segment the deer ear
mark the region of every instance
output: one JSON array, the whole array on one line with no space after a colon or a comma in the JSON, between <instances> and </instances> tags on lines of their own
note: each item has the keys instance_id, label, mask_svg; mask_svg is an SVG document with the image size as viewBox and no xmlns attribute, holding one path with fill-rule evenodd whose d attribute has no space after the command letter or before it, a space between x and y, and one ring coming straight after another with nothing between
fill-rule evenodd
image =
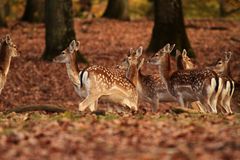
<instances>
[{"instance_id":1,"label":"deer ear","mask_svg":"<svg viewBox=\"0 0 240 160\"><path fill-rule=\"evenodd\" d=\"M166 51L170 49L170 44L168 42L163 48L164 51Z\"/></svg>"},{"instance_id":2,"label":"deer ear","mask_svg":"<svg viewBox=\"0 0 240 160\"><path fill-rule=\"evenodd\" d=\"M143 67L144 61L146 59L142 58L140 63L139 63L137 68L138 70L141 69L142 65Z\"/></svg>"},{"instance_id":3,"label":"deer ear","mask_svg":"<svg viewBox=\"0 0 240 160\"><path fill-rule=\"evenodd\" d=\"M184 48L182 54L184 57L188 57L187 54L186 48L185 50Z\"/></svg>"},{"instance_id":4,"label":"deer ear","mask_svg":"<svg viewBox=\"0 0 240 160\"><path fill-rule=\"evenodd\" d=\"M136 51L136 56L139 57L141 56L143 51L143 47L141 45Z\"/></svg>"},{"instance_id":5,"label":"deer ear","mask_svg":"<svg viewBox=\"0 0 240 160\"><path fill-rule=\"evenodd\" d=\"M170 54L172 52L175 46L175 44L171 45L169 43L169 50L168 50Z\"/></svg>"},{"instance_id":6,"label":"deer ear","mask_svg":"<svg viewBox=\"0 0 240 160\"><path fill-rule=\"evenodd\" d=\"M223 59L227 62L229 62L230 58L231 60L232 52L225 52L225 57L224 55L225 59Z\"/></svg>"},{"instance_id":7,"label":"deer ear","mask_svg":"<svg viewBox=\"0 0 240 160\"><path fill-rule=\"evenodd\" d=\"M80 46L80 42L79 41L75 41L76 43L75 42L75 46L74 50L77 51L78 51Z\"/></svg>"},{"instance_id":8,"label":"deer ear","mask_svg":"<svg viewBox=\"0 0 240 160\"><path fill-rule=\"evenodd\" d=\"M129 54L131 55L134 51L134 49L132 48L129 49Z\"/></svg>"},{"instance_id":9,"label":"deer ear","mask_svg":"<svg viewBox=\"0 0 240 160\"><path fill-rule=\"evenodd\" d=\"M75 50L76 46L76 41L74 40L70 43L69 48L69 50L71 53Z\"/></svg>"},{"instance_id":10,"label":"deer ear","mask_svg":"<svg viewBox=\"0 0 240 160\"><path fill-rule=\"evenodd\" d=\"M6 42L9 43L11 42L11 39L9 34L7 34L5 38Z\"/></svg>"}]
</instances>

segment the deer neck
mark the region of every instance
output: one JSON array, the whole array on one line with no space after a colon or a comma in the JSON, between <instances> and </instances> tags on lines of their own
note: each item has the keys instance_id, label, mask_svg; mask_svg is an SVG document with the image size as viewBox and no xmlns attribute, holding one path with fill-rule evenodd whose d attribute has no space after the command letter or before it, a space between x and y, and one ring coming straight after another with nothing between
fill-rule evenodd
<instances>
[{"instance_id":1,"label":"deer neck","mask_svg":"<svg viewBox=\"0 0 240 160\"><path fill-rule=\"evenodd\" d=\"M5 76L7 75L9 70L11 59L11 57L9 53L7 52L9 52L6 44L3 43L1 47L0 54L0 69L4 75Z\"/></svg>"},{"instance_id":2,"label":"deer neck","mask_svg":"<svg viewBox=\"0 0 240 160\"><path fill-rule=\"evenodd\" d=\"M162 60L162 63L158 66L159 68L159 72L161 77L163 81L167 86L168 82L167 84L168 80L169 82L171 69L170 66L170 58L168 54L167 55L166 54L163 62Z\"/></svg>"},{"instance_id":3,"label":"deer neck","mask_svg":"<svg viewBox=\"0 0 240 160\"><path fill-rule=\"evenodd\" d=\"M179 55L176 60L177 64L177 69L179 70L183 70L184 68L184 66L182 62L183 61L182 56L183 55Z\"/></svg>"},{"instance_id":4,"label":"deer neck","mask_svg":"<svg viewBox=\"0 0 240 160\"><path fill-rule=\"evenodd\" d=\"M130 65L130 67L128 69L126 76L135 86L137 86L138 80L139 72L137 68L137 65L133 64L135 65Z\"/></svg>"},{"instance_id":5,"label":"deer neck","mask_svg":"<svg viewBox=\"0 0 240 160\"><path fill-rule=\"evenodd\" d=\"M74 86L78 86L80 85L79 74L80 70L79 70L77 62L76 53L74 53L74 54L71 58L71 59L69 63L66 63L66 65L68 76L72 82Z\"/></svg>"}]
</instances>

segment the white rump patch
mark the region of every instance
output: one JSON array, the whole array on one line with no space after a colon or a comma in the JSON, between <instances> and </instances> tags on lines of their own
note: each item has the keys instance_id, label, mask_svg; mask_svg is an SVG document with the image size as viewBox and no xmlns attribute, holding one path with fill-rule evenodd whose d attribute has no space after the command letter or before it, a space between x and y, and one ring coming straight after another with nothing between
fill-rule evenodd
<instances>
[{"instance_id":1,"label":"white rump patch","mask_svg":"<svg viewBox=\"0 0 240 160\"><path fill-rule=\"evenodd\" d=\"M223 82L222 78L219 78L219 85L217 93L219 95L221 93L223 86Z\"/></svg>"},{"instance_id":2,"label":"white rump patch","mask_svg":"<svg viewBox=\"0 0 240 160\"><path fill-rule=\"evenodd\" d=\"M232 85L232 92L229 94L232 96L234 92L235 88L235 82L233 81L231 81Z\"/></svg>"},{"instance_id":3,"label":"white rump patch","mask_svg":"<svg viewBox=\"0 0 240 160\"><path fill-rule=\"evenodd\" d=\"M86 85L88 78L88 73L89 72L85 71L84 72L81 78L82 78L81 82L85 85Z\"/></svg>"},{"instance_id":4,"label":"white rump patch","mask_svg":"<svg viewBox=\"0 0 240 160\"><path fill-rule=\"evenodd\" d=\"M216 84L216 80L217 79L213 78L211 80L211 87L209 87L207 91L208 93L208 95L212 95L212 94L214 91L216 87L217 83Z\"/></svg>"},{"instance_id":5,"label":"white rump patch","mask_svg":"<svg viewBox=\"0 0 240 160\"><path fill-rule=\"evenodd\" d=\"M226 83L226 89L225 87L226 90L228 95L232 94L230 93L231 89L231 84L230 83L232 82L228 81Z\"/></svg>"}]
</instances>

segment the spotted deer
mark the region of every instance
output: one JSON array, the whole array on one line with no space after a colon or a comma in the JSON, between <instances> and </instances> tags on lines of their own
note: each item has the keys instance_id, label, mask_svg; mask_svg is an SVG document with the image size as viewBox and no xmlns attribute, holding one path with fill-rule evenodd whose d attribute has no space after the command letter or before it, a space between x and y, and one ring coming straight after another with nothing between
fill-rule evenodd
<instances>
[{"instance_id":1,"label":"spotted deer","mask_svg":"<svg viewBox=\"0 0 240 160\"><path fill-rule=\"evenodd\" d=\"M220 58L215 62L208 66L209 69L211 69L217 73L219 77L221 77L223 80L223 88L220 95L219 100L220 101L219 105L228 113L232 113L231 104L231 100L234 92L235 86L235 84L233 80L229 75L229 62L231 58L232 53L230 52L225 52L223 57Z\"/></svg>"},{"instance_id":2,"label":"spotted deer","mask_svg":"<svg viewBox=\"0 0 240 160\"><path fill-rule=\"evenodd\" d=\"M170 53L173 49L173 45L167 44L150 58L148 62L154 65L158 65L159 69L160 76L162 77L165 84L170 94L175 97L182 106L186 106L184 102L192 102L199 101L199 104L201 112L212 112L217 113L216 105L215 101L211 101L211 97L214 92L219 92L219 89L222 88L222 80L218 77L216 73L208 69L181 70L176 71L170 74L171 70L169 62L170 58Z\"/></svg>"},{"instance_id":3,"label":"spotted deer","mask_svg":"<svg viewBox=\"0 0 240 160\"><path fill-rule=\"evenodd\" d=\"M9 35L7 35L7 36L1 39L0 46L0 94L2 90L3 89L6 82L7 77L9 70L12 57L16 57L20 55L18 53L16 47L16 46L12 41Z\"/></svg>"},{"instance_id":4,"label":"spotted deer","mask_svg":"<svg viewBox=\"0 0 240 160\"><path fill-rule=\"evenodd\" d=\"M77 60L76 58L80 43L77 41L73 40L67 48L58 56L54 60L54 62L65 63L66 65L68 75L73 84L76 91L78 95L85 98L79 105L79 110L82 111L89 107L90 110L93 111L97 109L98 98L102 97L108 100L128 106L131 109L138 110L138 94L135 87L133 83L124 76L118 76L121 75L105 67L101 66L93 65L86 68L81 71L78 69Z\"/></svg>"},{"instance_id":5,"label":"spotted deer","mask_svg":"<svg viewBox=\"0 0 240 160\"><path fill-rule=\"evenodd\" d=\"M217 73L220 78L221 76L221 78L223 82L222 84L223 86L219 96L218 97L218 105L220 110L223 109L228 113L232 113L232 111L230 105L232 96L234 92L234 82L230 77L228 74L229 66L229 61L231 57L232 52L225 52L224 58L220 58L216 61L207 67L207 68L212 70ZM183 50L182 57L182 61L183 69L192 69L203 68L203 66L201 66L192 59L187 56L187 54L186 50Z\"/></svg>"},{"instance_id":6,"label":"spotted deer","mask_svg":"<svg viewBox=\"0 0 240 160\"><path fill-rule=\"evenodd\" d=\"M172 102L177 100L172 96L168 93L166 85L163 82L161 78L158 74L149 75L145 75L141 72L141 68L144 62L144 58L141 58L142 53L143 51L143 47L139 47L138 49L134 50L135 49L130 49L129 53L126 59L123 61L122 66L126 71L126 77L130 79L133 82L137 89L139 95L141 99L148 101L151 105L152 106L152 110L154 113L157 109L159 102Z\"/></svg>"}]
</instances>

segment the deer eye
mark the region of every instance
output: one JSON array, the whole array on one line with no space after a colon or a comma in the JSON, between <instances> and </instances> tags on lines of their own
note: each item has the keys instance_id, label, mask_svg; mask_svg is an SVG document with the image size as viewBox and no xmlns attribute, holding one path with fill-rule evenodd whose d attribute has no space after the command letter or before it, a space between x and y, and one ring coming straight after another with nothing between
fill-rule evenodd
<instances>
[{"instance_id":1,"label":"deer eye","mask_svg":"<svg viewBox=\"0 0 240 160\"><path fill-rule=\"evenodd\" d=\"M218 65L221 65L223 63L220 61L219 60Z\"/></svg>"}]
</instances>

